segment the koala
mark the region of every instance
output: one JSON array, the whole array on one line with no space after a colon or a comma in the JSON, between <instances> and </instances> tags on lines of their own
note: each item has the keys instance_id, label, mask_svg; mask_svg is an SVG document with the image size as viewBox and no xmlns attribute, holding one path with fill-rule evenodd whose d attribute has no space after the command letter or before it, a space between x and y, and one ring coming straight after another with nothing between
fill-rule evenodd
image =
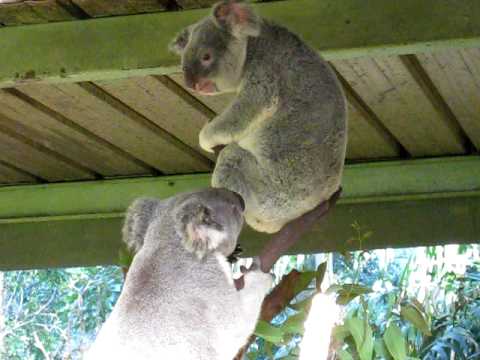
<instances>
[{"instance_id":1,"label":"koala","mask_svg":"<svg viewBox=\"0 0 480 360\"><path fill-rule=\"evenodd\" d=\"M137 200L128 209L122 237L135 254L120 296L113 310L86 356L86 360L106 359L143 360L171 359L192 360L232 360L254 330L263 299L273 284L271 275L254 269L245 273L243 289L237 291L226 257L234 251L243 222L243 204L238 195L224 189L211 189L183 194L164 200L146 198Z\"/></svg>"},{"instance_id":2,"label":"koala","mask_svg":"<svg viewBox=\"0 0 480 360\"><path fill-rule=\"evenodd\" d=\"M232 92L237 94L231 104L220 114L204 126L199 135L200 147L211 152L221 148L212 177L212 187L225 188L239 194L246 202L245 221L257 231L272 233L279 231L285 224L307 212L328 199L340 186L346 149L347 119L346 100L339 81L328 63L296 35L283 27L260 17L246 4L230 1L224 1L215 5L211 14L180 32L170 45L170 49L180 56L186 86L200 95L213 95Z\"/></svg>"}]
</instances>

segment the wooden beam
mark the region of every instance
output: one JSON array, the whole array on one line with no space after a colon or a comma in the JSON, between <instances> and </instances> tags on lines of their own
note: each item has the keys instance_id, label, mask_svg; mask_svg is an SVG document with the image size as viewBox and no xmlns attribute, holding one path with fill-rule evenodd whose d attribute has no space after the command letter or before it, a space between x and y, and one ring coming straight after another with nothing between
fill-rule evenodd
<instances>
[{"instance_id":1,"label":"wooden beam","mask_svg":"<svg viewBox=\"0 0 480 360\"><path fill-rule=\"evenodd\" d=\"M344 192L336 208L312 230L292 252L304 253L459 243L472 243L480 241L480 156L460 157L358 164L346 166L343 184ZM124 210L133 199L140 196L154 196L163 198L182 192L206 187L209 183L209 174L165 177L8 187L0 188L0 270L109 264L117 263L120 240L120 231ZM256 254L268 236L246 229L240 238L246 254ZM362 241L357 240L352 224L357 224L366 232L371 231L372 235Z\"/></svg>"},{"instance_id":2,"label":"wooden beam","mask_svg":"<svg viewBox=\"0 0 480 360\"><path fill-rule=\"evenodd\" d=\"M167 51L167 44L179 30L206 15L209 9L169 12L25 26L0 28L0 58L2 62L0 69L0 87L12 86L20 82L33 81L47 81L51 82L97 80L149 74L169 74L178 70L178 59ZM255 5L262 15L285 25L300 35L328 59L335 59L384 54L405 54L428 51L449 47L474 47L480 45L480 2L476 0L441 1L435 0L411 0L395 1L371 0L367 2L360 0L298 0L271 2Z\"/></svg>"}]
</instances>

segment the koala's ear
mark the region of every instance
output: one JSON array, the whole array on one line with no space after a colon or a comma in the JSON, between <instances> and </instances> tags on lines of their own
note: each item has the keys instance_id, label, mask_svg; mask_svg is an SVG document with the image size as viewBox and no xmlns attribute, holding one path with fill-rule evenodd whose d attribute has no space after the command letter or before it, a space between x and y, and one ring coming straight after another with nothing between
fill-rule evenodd
<instances>
[{"instance_id":1,"label":"koala's ear","mask_svg":"<svg viewBox=\"0 0 480 360\"><path fill-rule=\"evenodd\" d=\"M196 254L200 260L209 252L218 248L227 237L222 225L217 223L212 220L209 209L204 205L197 203L189 203L182 207L181 211L177 212L177 231L182 239L182 243L188 251Z\"/></svg>"},{"instance_id":2,"label":"koala's ear","mask_svg":"<svg viewBox=\"0 0 480 360\"><path fill-rule=\"evenodd\" d=\"M218 26L228 29L235 37L250 36L255 37L260 34L261 26L261 19L249 5L231 0L226 0L216 4L213 8L213 17Z\"/></svg>"},{"instance_id":3,"label":"koala's ear","mask_svg":"<svg viewBox=\"0 0 480 360\"><path fill-rule=\"evenodd\" d=\"M158 199L148 198L139 198L132 203L127 210L122 232L123 236L123 240L127 245L129 249L136 253L140 250L143 245L146 233L152 220L159 215L162 202Z\"/></svg>"},{"instance_id":4,"label":"koala's ear","mask_svg":"<svg viewBox=\"0 0 480 360\"><path fill-rule=\"evenodd\" d=\"M172 52L176 54L181 56L182 55L185 48L188 43L191 29L188 27L184 29L179 33L177 35L170 43L168 49Z\"/></svg>"}]
</instances>

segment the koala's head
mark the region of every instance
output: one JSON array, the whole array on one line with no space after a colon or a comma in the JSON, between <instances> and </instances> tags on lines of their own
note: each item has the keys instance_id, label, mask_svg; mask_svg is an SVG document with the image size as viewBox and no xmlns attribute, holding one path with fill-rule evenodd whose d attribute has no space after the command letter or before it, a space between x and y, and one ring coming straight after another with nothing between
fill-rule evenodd
<instances>
[{"instance_id":1,"label":"koala's head","mask_svg":"<svg viewBox=\"0 0 480 360\"><path fill-rule=\"evenodd\" d=\"M214 189L212 188L189 194L182 198L176 206L177 211L175 215L176 227L177 231L183 239L183 243L189 251L194 252L200 259L207 253L213 251L217 251L226 256L230 255L234 251L243 223L243 216L244 206L243 201L240 196L230 191L223 189Z\"/></svg>"},{"instance_id":2,"label":"koala's head","mask_svg":"<svg viewBox=\"0 0 480 360\"><path fill-rule=\"evenodd\" d=\"M236 90L240 84L246 56L248 37L255 37L260 34L261 26L261 20L248 5L229 0L221 2L215 5L211 15L188 27L179 33L170 45L170 50L180 55L186 86L202 95L212 95Z\"/></svg>"}]
</instances>

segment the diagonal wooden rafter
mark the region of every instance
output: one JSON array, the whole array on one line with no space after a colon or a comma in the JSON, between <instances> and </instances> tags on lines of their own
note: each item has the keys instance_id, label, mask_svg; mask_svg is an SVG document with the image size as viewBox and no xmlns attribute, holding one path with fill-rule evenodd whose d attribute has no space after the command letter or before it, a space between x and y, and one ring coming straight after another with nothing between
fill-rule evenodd
<instances>
[{"instance_id":1,"label":"diagonal wooden rafter","mask_svg":"<svg viewBox=\"0 0 480 360\"><path fill-rule=\"evenodd\" d=\"M0 58L2 62L0 69L0 87L12 86L20 82L37 81L57 82L62 81L81 81L107 79L150 74L168 74L178 70L178 59L167 51L167 44L179 30L207 14L209 9L159 13L13 27L0 28ZM412 0L394 1L372 0L367 3L360 0L299 0L271 2L256 5L262 15L286 25L317 49L328 59L338 59L369 55L390 54L406 54L429 51L449 47L472 47L480 45L480 2L473 0L439 1L435 0Z\"/></svg>"}]
</instances>

